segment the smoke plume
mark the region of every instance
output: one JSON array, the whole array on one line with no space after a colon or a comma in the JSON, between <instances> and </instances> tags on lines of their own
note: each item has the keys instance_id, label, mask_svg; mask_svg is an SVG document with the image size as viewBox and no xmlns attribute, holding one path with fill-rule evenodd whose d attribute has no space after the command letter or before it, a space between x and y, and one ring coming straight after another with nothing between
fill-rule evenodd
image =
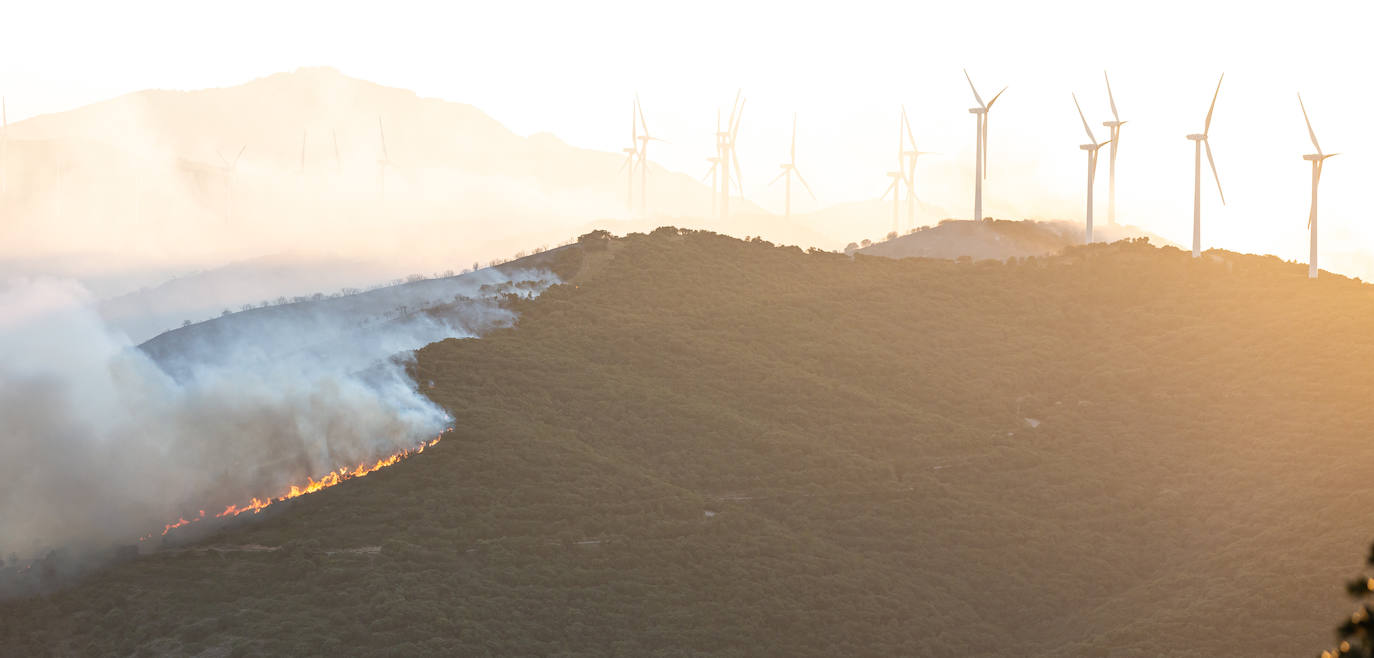
<instances>
[{"instance_id":1,"label":"smoke plume","mask_svg":"<svg viewBox=\"0 0 1374 658\"><path fill-rule=\"evenodd\" d=\"M56 549L90 549L130 543L171 520L203 508L211 514L252 497L279 496L289 484L410 448L444 430L450 419L421 393L404 368L414 349L448 337L471 337L515 319L498 302L503 294L536 295L555 279L548 273L524 273L512 278L489 269L463 276L418 282L346 297L249 311L171 332L140 347L107 326L93 308L93 298L75 282L56 279L15 279L0 288L0 553L29 559Z\"/></svg>"}]
</instances>

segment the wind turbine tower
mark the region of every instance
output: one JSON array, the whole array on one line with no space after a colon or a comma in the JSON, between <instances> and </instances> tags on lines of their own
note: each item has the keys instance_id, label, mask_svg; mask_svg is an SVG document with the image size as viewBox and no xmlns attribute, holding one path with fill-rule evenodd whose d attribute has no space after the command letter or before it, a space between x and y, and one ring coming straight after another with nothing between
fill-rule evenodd
<instances>
[{"instance_id":1,"label":"wind turbine tower","mask_svg":"<svg viewBox=\"0 0 1374 658\"><path fill-rule=\"evenodd\" d=\"M790 208L791 178L794 173L807 191L815 201L815 196L796 165L796 115L794 112L790 156L789 162L781 165L783 171L771 182L770 186L779 180L785 178L785 218L790 220Z\"/></svg>"},{"instance_id":2,"label":"wind turbine tower","mask_svg":"<svg viewBox=\"0 0 1374 658\"><path fill-rule=\"evenodd\" d=\"M892 224L892 233L897 234L899 230L899 225L901 190L902 184L906 182L905 165L905 142L904 129L902 121L903 117L899 117L898 128L898 140L897 161L898 167L896 171L889 171L885 174L893 180L879 199L885 199L889 192L893 195Z\"/></svg>"},{"instance_id":3,"label":"wind turbine tower","mask_svg":"<svg viewBox=\"0 0 1374 658\"><path fill-rule=\"evenodd\" d=\"M1199 134L1191 134L1186 137L1195 142L1195 173L1194 196L1194 215L1192 249L1193 258L1200 258L1201 250L1201 232L1200 228L1201 204L1200 198L1201 164L1201 154L1205 147L1207 158L1217 184L1219 195L1224 206L1224 196L1208 139L1208 135L1215 105L1224 74L1219 79L1217 87L1204 123L1204 131Z\"/></svg>"},{"instance_id":4,"label":"wind turbine tower","mask_svg":"<svg viewBox=\"0 0 1374 658\"><path fill-rule=\"evenodd\" d=\"M1090 244L1094 241L1093 236L1093 215L1094 205L1093 198L1094 194L1095 172L1098 159L1098 150L1108 142L1098 143L1095 138L1076 98L1076 94L1072 94L1073 99L1077 110L1086 132L1090 139L1090 143L1080 145L1080 149L1086 151L1088 156L1087 190L1086 195L1085 228L1085 243Z\"/></svg>"},{"instance_id":5,"label":"wind turbine tower","mask_svg":"<svg viewBox=\"0 0 1374 658\"><path fill-rule=\"evenodd\" d=\"M979 107L970 108L969 112L976 115L977 119L975 182L974 221L983 219L982 204L982 184L986 176L986 161L988 114L994 103L1006 89L1006 86L1000 91L988 102L984 103L977 91L965 68L964 72Z\"/></svg>"},{"instance_id":6,"label":"wind turbine tower","mask_svg":"<svg viewBox=\"0 0 1374 658\"><path fill-rule=\"evenodd\" d=\"M712 191L712 208L711 213L713 217L717 215L719 202L718 193L718 177L721 160L719 156L720 146L720 140L719 135L721 134L720 113L718 108L717 115L716 141L717 155L706 159L712 164L707 173L702 178L703 182L709 177L711 181Z\"/></svg>"},{"instance_id":7,"label":"wind turbine tower","mask_svg":"<svg viewBox=\"0 0 1374 658\"><path fill-rule=\"evenodd\" d=\"M666 141L650 135L647 126L637 92L635 98L635 107L639 121L639 124L643 131L643 135L638 135L639 147L638 155L641 177L641 190L640 207L641 215L647 215L647 175L649 162L647 156L647 146L650 141Z\"/></svg>"},{"instance_id":8,"label":"wind turbine tower","mask_svg":"<svg viewBox=\"0 0 1374 658\"><path fill-rule=\"evenodd\" d=\"M638 155L638 126L636 114L638 107L638 100L636 94L636 100L632 108L632 139L631 146L621 150L627 155L618 171L626 171L627 185L626 207L628 212L633 212L633 182L636 156Z\"/></svg>"},{"instance_id":9,"label":"wind turbine tower","mask_svg":"<svg viewBox=\"0 0 1374 658\"><path fill-rule=\"evenodd\" d=\"M742 90L738 90L725 131L717 131L717 146L721 169L720 210L720 216L724 218L729 216L730 185L732 180L731 173L731 164L736 169L733 179L743 197L742 177L736 151L737 136L746 99L742 98Z\"/></svg>"},{"instance_id":10,"label":"wind turbine tower","mask_svg":"<svg viewBox=\"0 0 1374 658\"><path fill-rule=\"evenodd\" d=\"M1109 140L1110 144L1109 165L1108 216L1108 222L1112 225L1116 225L1115 208L1115 182L1116 165L1120 128L1126 121L1120 120L1106 71L1104 69L1104 74L1113 120L1104 122L1102 125L1110 128Z\"/></svg>"},{"instance_id":11,"label":"wind turbine tower","mask_svg":"<svg viewBox=\"0 0 1374 658\"><path fill-rule=\"evenodd\" d=\"M902 120L910 150L902 151L905 158L903 162L908 196L908 229L915 229L915 214L916 204L920 201L915 192L914 179L919 155L928 155L934 153L920 151L917 147L904 105L902 105Z\"/></svg>"},{"instance_id":12,"label":"wind turbine tower","mask_svg":"<svg viewBox=\"0 0 1374 658\"><path fill-rule=\"evenodd\" d=\"M1304 155L1303 159L1312 162L1312 178L1311 201L1308 226L1310 233L1309 278L1314 279L1318 278L1318 242L1317 238L1318 224L1318 186L1325 159L1339 154L1324 154L1315 135L1299 93L1298 97L1310 138L1316 150L1315 154Z\"/></svg>"}]
</instances>

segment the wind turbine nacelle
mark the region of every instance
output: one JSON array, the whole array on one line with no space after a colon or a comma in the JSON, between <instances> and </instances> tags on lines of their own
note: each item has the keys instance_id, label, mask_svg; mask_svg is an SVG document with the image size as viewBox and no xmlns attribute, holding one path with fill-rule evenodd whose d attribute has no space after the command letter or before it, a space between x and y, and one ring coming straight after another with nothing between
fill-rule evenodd
<instances>
[{"instance_id":1,"label":"wind turbine nacelle","mask_svg":"<svg viewBox=\"0 0 1374 658\"><path fill-rule=\"evenodd\" d=\"M1308 154L1303 156L1303 160L1308 161L1320 161L1324 157L1320 154Z\"/></svg>"},{"instance_id":2,"label":"wind turbine nacelle","mask_svg":"<svg viewBox=\"0 0 1374 658\"><path fill-rule=\"evenodd\" d=\"M986 108L979 107L977 108L971 108L967 111L972 114L982 114L986 113Z\"/></svg>"},{"instance_id":3,"label":"wind turbine nacelle","mask_svg":"<svg viewBox=\"0 0 1374 658\"><path fill-rule=\"evenodd\" d=\"M1187 134L1187 139L1195 141L1202 141L1207 139L1207 135L1203 134Z\"/></svg>"},{"instance_id":4,"label":"wind turbine nacelle","mask_svg":"<svg viewBox=\"0 0 1374 658\"><path fill-rule=\"evenodd\" d=\"M1117 127L1125 123L1124 121L1104 121L1101 125L1108 127Z\"/></svg>"},{"instance_id":5,"label":"wind turbine nacelle","mask_svg":"<svg viewBox=\"0 0 1374 658\"><path fill-rule=\"evenodd\" d=\"M1098 144L1081 144L1079 148L1086 151L1094 151L1098 148Z\"/></svg>"}]
</instances>

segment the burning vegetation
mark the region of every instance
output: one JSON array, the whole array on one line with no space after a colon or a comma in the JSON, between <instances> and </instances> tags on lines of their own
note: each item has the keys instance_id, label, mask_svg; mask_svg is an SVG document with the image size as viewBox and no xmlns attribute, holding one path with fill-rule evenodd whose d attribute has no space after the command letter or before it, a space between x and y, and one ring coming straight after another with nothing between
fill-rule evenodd
<instances>
[{"instance_id":1,"label":"burning vegetation","mask_svg":"<svg viewBox=\"0 0 1374 658\"><path fill-rule=\"evenodd\" d=\"M258 513L276 502L281 502L316 492L352 479L364 477L372 473L395 464L413 455L417 455L424 452L426 448L435 446L453 428L449 427L432 439L421 443L414 448L403 450L369 464L364 462L352 467L344 466L328 473L317 480L308 476L305 484L291 484L288 490L280 496L253 497L244 504L232 503L225 506L224 510L210 517L203 509L189 519L182 517L174 522L166 524L160 534L164 536L174 529L193 524L208 518L224 518L237 516L246 512ZM158 535L152 533L139 538L140 543Z\"/></svg>"}]
</instances>

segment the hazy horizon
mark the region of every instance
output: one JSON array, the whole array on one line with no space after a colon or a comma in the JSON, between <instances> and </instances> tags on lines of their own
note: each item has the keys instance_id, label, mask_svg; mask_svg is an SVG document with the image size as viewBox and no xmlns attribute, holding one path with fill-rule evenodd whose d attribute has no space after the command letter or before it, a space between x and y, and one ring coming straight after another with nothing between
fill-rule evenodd
<instances>
[{"instance_id":1,"label":"hazy horizon","mask_svg":"<svg viewBox=\"0 0 1374 658\"><path fill-rule=\"evenodd\" d=\"M1360 220L1366 211L1357 182L1374 174L1374 136L1359 114L1370 92L1358 86L1357 21L1340 20L1351 4L1333 2L1296 15L1183 2L1146 15L1078 2L1061 9L1062 20L1043 20L1035 8L1003 4L978 39L998 48L971 47L976 12L958 7L894 7L865 3L835 17L759 3L744 6L716 33L706 23L725 7L712 5L674 16L679 28L666 35L636 31L630 6L607 3L602 22L585 21L578 9L549 7L526 13L498 7L447 9L421 25L405 20L406 10L377 15L286 7L272 22L257 21L249 9L218 18L226 29L205 39L188 40L175 29L199 20L196 12L153 4L138 23L120 14L105 16L101 31L73 32L71 38L93 48L117 32L132 44L96 61L63 57L22 34L0 45L0 55L13 69L0 83L13 123L146 89L199 89L231 86L304 66L332 66L349 76L473 106L521 137L549 133L572 146L617 154L628 139L626 120L636 90L654 133L668 140L651 148L652 162L695 179L708 169L716 109L728 110L737 88L749 99L739 139L746 199L780 212L782 185L768 186L785 158L791 113L798 112L798 163L820 200L795 192L792 207L799 214L876 199L888 182L899 104L906 104L920 148L941 153L921 160L916 183L922 201L956 219L969 216L971 205L972 99L960 69L967 68L985 96L1009 86L991 121L985 213L1001 218L1082 220L1082 131L1069 94L1076 91L1095 130L1110 116L1101 71L1109 69L1124 126L1118 174L1118 219L1185 245L1191 233L1191 145L1183 136L1199 129L1217 76L1226 71L1211 138L1228 204L1204 187L1203 245L1306 260L1307 166L1300 158L1311 149L1296 101L1301 90L1326 151L1343 153L1326 167L1322 188L1322 241L1330 268L1359 275L1347 252L1374 253L1374 237ZM61 13L48 5L19 8L12 24L53 25ZM1097 223L1105 223L1106 161L1098 166ZM515 20L530 26L518 40L484 28ZM1323 49L1299 49L1297 36L1322 33ZM193 55L166 61L159 50L173 43ZM826 40L823 48L794 47L794 35ZM880 238L884 228L875 219L858 237ZM1034 34L1020 32L1017 18L1044 23ZM372 47L353 48L354 34L365 35ZM293 35L309 34L311 48L303 50ZM583 215L589 220L615 213L600 210ZM526 56L536 52L558 52L558 58Z\"/></svg>"}]
</instances>

